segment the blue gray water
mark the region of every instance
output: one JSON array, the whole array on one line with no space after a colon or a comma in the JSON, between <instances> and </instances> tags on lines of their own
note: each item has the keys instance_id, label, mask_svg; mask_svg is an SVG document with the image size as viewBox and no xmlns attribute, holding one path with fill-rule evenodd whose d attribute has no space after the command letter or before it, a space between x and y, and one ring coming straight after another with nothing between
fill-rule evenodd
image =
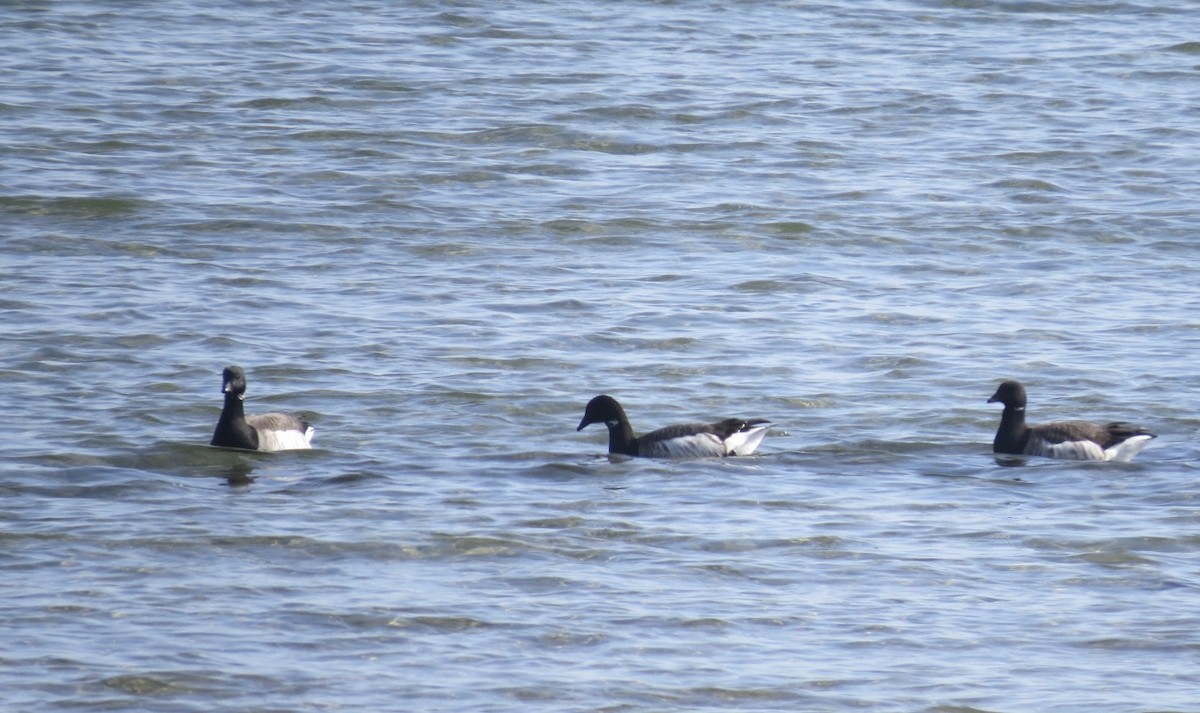
<instances>
[{"instance_id":1,"label":"blue gray water","mask_svg":"<svg viewBox=\"0 0 1200 713\"><path fill-rule=\"evenodd\" d=\"M1196 711L1200 705L1200 376L1200 209L1200 27L1191 1L864 0L816 3L588 2L239 3L202 0L164 3L6 2L0 15L0 407L6 418L0 457L0 696L12 711L1069 711ZM1132 464L998 463L989 451L1000 409L984 402L1004 377L1028 384L1031 418L1131 419L1161 434ZM676 462L608 460L602 426L575 433L585 402L600 392L620 398L638 429L739 415L775 422L757 458ZM317 450L264 456L208 448L225 364L248 369L248 411L293 410L315 422Z\"/></svg>"}]
</instances>

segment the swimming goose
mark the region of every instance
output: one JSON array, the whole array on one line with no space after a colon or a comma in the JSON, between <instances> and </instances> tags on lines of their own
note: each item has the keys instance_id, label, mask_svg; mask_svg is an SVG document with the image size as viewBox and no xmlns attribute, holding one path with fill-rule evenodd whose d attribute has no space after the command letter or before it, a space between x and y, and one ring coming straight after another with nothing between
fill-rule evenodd
<instances>
[{"instance_id":1,"label":"swimming goose","mask_svg":"<svg viewBox=\"0 0 1200 713\"><path fill-rule=\"evenodd\" d=\"M292 414L274 413L245 416L243 402L246 385L244 370L238 366L227 366L223 372L224 406L211 441L212 446L263 451L275 451L309 449L314 430L309 423Z\"/></svg>"},{"instance_id":2,"label":"swimming goose","mask_svg":"<svg viewBox=\"0 0 1200 713\"><path fill-rule=\"evenodd\" d=\"M1010 380L1002 383L987 403L1001 402L1005 405L993 446L994 453L1033 455L1064 459L1128 462L1156 436L1151 430L1125 423L1115 422L1102 425L1084 421L1061 421L1029 426L1025 424L1026 392L1022 383Z\"/></svg>"},{"instance_id":3,"label":"swimming goose","mask_svg":"<svg viewBox=\"0 0 1200 713\"><path fill-rule=\"evenodd\" d=\"M745 420L732 418L709 424L685 424L669 426L635 437L625 412L618 402L610 396L600 395L592 399L587 405L577 432L594 423L605 423L609 432L609 453L636 456L667 458L705 457L735 455L748 455L754 452L764 438L769 422L763 419Z\"/></svg>"}]
</instances>

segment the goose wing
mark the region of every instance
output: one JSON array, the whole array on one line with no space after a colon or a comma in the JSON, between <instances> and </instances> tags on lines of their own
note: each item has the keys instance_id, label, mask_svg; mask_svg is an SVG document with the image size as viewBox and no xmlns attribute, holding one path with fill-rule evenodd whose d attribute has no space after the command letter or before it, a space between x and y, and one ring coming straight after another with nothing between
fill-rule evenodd
<instances>
[{"instance_id":1,"label":"goose wing","mask_svg":"<svg viewBox=\"0 0 1200 713\"><path fill-rule=\"evenodd\" d=\"M270 451L309 449L314 430L308 422L292 414L275 413L246 416L246 422L259 433L259 450Z\"/></svg>"},{"instance_id":2,"label":"goose wing","mask_svg":"<svg viewBox=\"0 0 1200 713\"><path fill-rule=\"evenodd\" d=\"M1121 422L1114 422L1103 425L1084 421L1059 421L1031 427L1025 453L1064 459L1114 461L1128 461L1155 437L1154 433L1144 428Z\"/></svg>"}]
</instances>

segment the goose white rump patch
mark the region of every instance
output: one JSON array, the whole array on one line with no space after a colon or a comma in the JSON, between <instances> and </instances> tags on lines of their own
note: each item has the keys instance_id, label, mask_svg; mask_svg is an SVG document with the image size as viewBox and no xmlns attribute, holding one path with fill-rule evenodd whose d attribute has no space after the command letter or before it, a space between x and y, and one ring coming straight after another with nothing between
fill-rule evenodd
<instances>
[{"instance_id":1,"label":"goose white rump patch","mask_svg":"<svg viewBox=\"0 0 1200 713\"><path fill-rule=\"evenodd\" d=\"M750 455L759 447L769 428L769 424L763 424L733 434L723 442L730 455Z\"/></svg>"}]
</instances>

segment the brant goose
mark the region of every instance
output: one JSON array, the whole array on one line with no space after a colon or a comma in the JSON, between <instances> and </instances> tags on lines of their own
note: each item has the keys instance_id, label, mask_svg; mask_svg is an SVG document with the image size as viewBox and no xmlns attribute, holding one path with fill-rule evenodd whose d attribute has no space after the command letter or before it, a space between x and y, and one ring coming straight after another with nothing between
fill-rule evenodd
<instances>
[{"instance_id":1,"label":"brant goose","mask_svg":"<svg viewBox=\"0 0 1200 713\"><path fill-rule=\"evenodd\" d=\"M1084 421L1061 421L1029 426L1025 424L1026 394L1024 386L1015 380L1002 382L988 403L999 402L1005 405L993 446L994 453L1033 455L1064 459L1128 462L1156 436L1151 430L1125 423L1115 422L1102 425Z\"/></svg>"},{"instance_id":2,"label":"brant goose","mask_svg":"<svg viewBox=\"0 0 1200 713\"><path fill-rule=\"evenodd\" d=\"M242 407L246 385L244 370L238 366L227 366L223 372L224 406L211 441L212 446L263 451L275 451L309 449L314 430L309 423L292 414L274 413L246 416Z\"/></svg>"},{"instance_id":3,"label":"brant goose","mask_svg":"<svg viewBox=\"0 0 1200 713\"><path fill-rule=\"evenodd\" d=\"M616 400L605 394L592 399L587 405L577 432L594 423L605 423L609 431L609 454L665 458L705 457L735 455L748 455L754 452L764 438L769 422L763 419L745 420L732 418L709 424L684 424L665 427L635 438L625 412Z\"/></svg>"}]
</instances>

